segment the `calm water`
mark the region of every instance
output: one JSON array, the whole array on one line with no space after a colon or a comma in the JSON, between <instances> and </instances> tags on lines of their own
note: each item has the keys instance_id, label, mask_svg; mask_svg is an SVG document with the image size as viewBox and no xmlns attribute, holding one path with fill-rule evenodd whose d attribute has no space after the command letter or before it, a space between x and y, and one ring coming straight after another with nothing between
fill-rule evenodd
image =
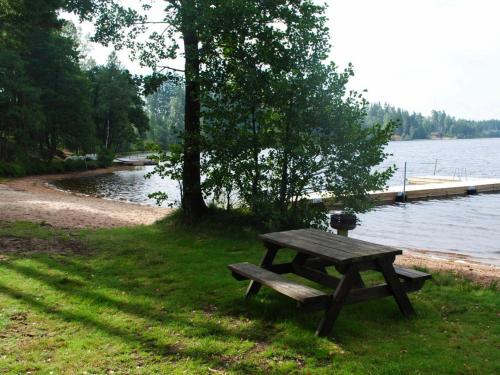
<instances>
[{"instance_id":1,"label":"calm water","mask_svg":"<svg viewBox=\"0 0 500 375\"><path fill-rule=\"evenodd\" d=\"M500 265L500 194L482 194L474 196L460 197L449 199L437 199L394 205L380 206L370 212L360 216L361 225L351 233L352 237L403 248L457 253L472 257L483 262ZM402 185L404 162L407 161L407 176L432 175L437 161L436 174L441 175L461 174L462 176L500 178L500 138L486 139L456 140L429 140L402 142L391 142L386 150L392 154L383 165L395 164L398 168L388 185Z\"/></svg>"},{"instance_id":2,"label":"calm water","mask_svg":"<svg viewBox=\"0 0 500 375\"><path fill-rule=\"evenodd\" d=\"M352 237L403 248L458 253L488 263L500 265L500 194L481 194L483 195L424 201L394 205L380 206L368 213L360 216L361 225L351 232ZM494 139L413 141L407 142L391 142L386 150L392 154L383 165L395 165L399 168L388 185L401 185L403 180L403 164L407 161L407 176L412 176L433 174L446 175L460 174L462 176L500 178L500 138ZM176 182L155 176L146 181L142 176L153 167L138 167L133 169L98 176L60 180L54 183L57 188L92 195L146 204L155 204L154 200L148 198L147 194L160 190L167 192L170 200L164 205L180 200Z\"/></svg>"},{"instance_id":3,"label":"calm water","mask_svg":"<svg viewBox=\"0 0 500 375\"><path fill-rule=\"evenodd\" d=\"M149 194L159 191L167 192L168 200L163 203L164 208L181 200L177 182L167 178L163 179L156 175L146 179L144 178L145 174L153 170L154 166L146 166L144 167L132 167L128 169L100 175L65 179L59 180L52 183L56 188L88 195L126 201L143 204L155 205L156 201L148 197Z\"/></svg>"}]
</instances>

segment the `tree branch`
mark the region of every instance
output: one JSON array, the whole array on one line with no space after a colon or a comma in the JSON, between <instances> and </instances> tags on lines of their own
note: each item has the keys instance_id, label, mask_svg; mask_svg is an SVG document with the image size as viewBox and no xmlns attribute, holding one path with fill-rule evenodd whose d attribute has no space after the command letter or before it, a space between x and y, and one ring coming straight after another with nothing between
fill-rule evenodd
<instances>
[{"instance_id":1,"label":"tree branch","mask_svg":"<svg viewBox=\"0 0 500 375\"><path fill-rule=\"evenodd\" d=\"M145 21L143 22L135 22L130 24L131 26L134 25L154 24L170 24L170 22L166 21Z\"/></svg>"},{"instance_id":2,"label":"tree branch","mask_svg":"<svg viewBox=\"0 0 500 375\"><path fill-rule=\"evenodd\" d=\"M167 66L157 66L161 68L160 72L161 71L162 71L166 69L172 70L175 71L184 73L186 71L184 70L175 68Z\"/></svg>"}]
</instances>

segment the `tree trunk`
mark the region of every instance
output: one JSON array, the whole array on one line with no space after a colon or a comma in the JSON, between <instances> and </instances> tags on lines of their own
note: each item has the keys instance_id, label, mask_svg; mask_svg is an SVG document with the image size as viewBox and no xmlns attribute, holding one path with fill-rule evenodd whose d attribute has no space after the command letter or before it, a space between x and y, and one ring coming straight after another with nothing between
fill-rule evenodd
<instances>
[{"instance_id":1,"label":"tree trunk","mask_svg":"<svg viewBox=\"0 0 500 375\"><path fill-rule=\"evenodd\" d=\"M107 124L106 133L105 148L108 149L109 140L110 130L110 122L108 117Z\"/></svg>"},{"instance_id":2,"label":"tree trunk","mask_svg":"<svg viewBox=\"0 0 500 375\"><path fill-rule=\"evenodd\" d=\"M288 207L289 171L289 165L290 161L289 156L289 146L290 130L290 126L287 119L284 125L284 131L283 148L283 152L281 172L281 178L279 196L279 203L282 216L285 217L287 212Z\"/></svg>"},{"instance_id":3,"label":"tree trunk","mask_svg":"<svg viewBox=\"0 0 500 375\"><path fill-rule=\"evenodd\" d=\"M259 149L258 140L257 128L256 117L256 113L255 107L252 107L251 122L252 120L252 135L253 137L252 142L253 150L254 174L252 182L252 193L253 197L256 197L258 193L258 186L260 179Z\"/></svg>"},{"instance_id":4,"label":"tree trunk","mask_svg":"<svg viewBox=\"0 0 500 375\"><path fill-rule=\"evenodd\" d=\"M200 140L201 136L200 123L200 79L199 81L200 68L199 49L198 44L199 42L195 24L192 13L184 18L182 31L185 53L185 121L184 148L183 175L183 188L182 207L186 216L189 221L194 221L202 216L206 211L207 207L203 199L201 187L200 148Z\"/></svg>"}]
</instances>

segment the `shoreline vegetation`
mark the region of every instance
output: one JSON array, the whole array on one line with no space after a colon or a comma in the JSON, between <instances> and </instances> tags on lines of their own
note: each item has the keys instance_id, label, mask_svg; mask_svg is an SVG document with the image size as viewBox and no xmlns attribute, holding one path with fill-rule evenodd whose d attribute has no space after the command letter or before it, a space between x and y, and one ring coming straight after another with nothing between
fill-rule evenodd
<instances>
[{"instance_id":1,"label":"shoreline vegetation","mask_svg":"<svg viewBox=\"0 0 500 375\"><path fill-rule=\"evenodd\" d=\"M175 211L170 209L82 195L56 189L50 185L51 181L69 177L88 176L129 169L132 167L117 166L98 170L50 175L40 175L8 180L0 183L0 209L4 212L3 219L10 221L30 221L64 229L107 228L140 225L150 225ZM403 255L398 258L398 262L403 266L417 266L433 270L449 272L460 277L464 277L482 285L487 285L500 282L500 267L478 262L473 259L450 253L434 253L423 250L405 250ZM61 209L65 209L64 216L60 215Z\"/></svg>"},{"instance_id":2,"label":"shoreline vegetation","mask_svg":"<svg viewBox=\"0 0 500 375\"><path fill-rule=\"evenodd\" d=\"M384 124L394 120L397 123L392 140L438 139L455 139L496 138L500 137L500 120L492 119L479 121L456 118L447 114L446 112L433 110L429 116L425 116L421 113L412 112L386 104L374 103L368 107L365 122L365 126L370 127L376 124Z\"/></svg>"},{"instance_id":3,"label":"shoreline vegetation","mask_svg":"<svg viewBox=\"0 0 500 375\"><path fill-rule=\"evenodd\" d=\"M482 137L480 136L467 138L463 138L446 136L442 136L433 135L432 134L430 138L424 138L404 139L398 135L394 135L390 138L392 142L399 142L420 141L442 140L452 140L473 139L489 139L500 138L500 134L499 136L486 136Z\"/></svg>"}]
</instances>

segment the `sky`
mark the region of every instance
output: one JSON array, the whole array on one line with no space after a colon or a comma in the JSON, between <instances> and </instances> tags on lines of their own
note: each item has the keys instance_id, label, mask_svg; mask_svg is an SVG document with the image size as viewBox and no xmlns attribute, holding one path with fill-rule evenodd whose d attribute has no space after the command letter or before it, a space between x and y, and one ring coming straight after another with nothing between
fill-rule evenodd
<instances>
[{"instance_id":1,"label":"sky","mask_svg":"<svg viewBox=\"0 0 500 375\"><path fill-rule=\"evenodd\" d=\"M329 0L328 15L333 47L331 57L342 70L350 62L354 65L355 73L349 87L361 91L366 89L365 97L372 102L380 102L429 115L432 110L443 110L454 117L478 120L500 118L500 0ZM93 45L90 54L98 63L104 63L111 49ZM119 56L123 64L134 73L144 72L137 64L128 60L126 51L121 51ZM85 33L92 33L92 25L84 24L81 29ZM179 61L173 65L182 65Z\"/></svg>"},{"instance_id":2,"label":"sky","mask_svg":"<svg viewBox=\"0 0 500 375\"><path fill-rule=\"evenodd\" d=\"M500 0L334 0L328 12L333 43L332 60L343 67L349 62L353 63L356 75L351 84L357 89L367 89L366 97L371 101L381 101L413 111L429 114L431 110L443 110L456 117L481 120L500 117Z\"/></svg>"}]
</instances>

